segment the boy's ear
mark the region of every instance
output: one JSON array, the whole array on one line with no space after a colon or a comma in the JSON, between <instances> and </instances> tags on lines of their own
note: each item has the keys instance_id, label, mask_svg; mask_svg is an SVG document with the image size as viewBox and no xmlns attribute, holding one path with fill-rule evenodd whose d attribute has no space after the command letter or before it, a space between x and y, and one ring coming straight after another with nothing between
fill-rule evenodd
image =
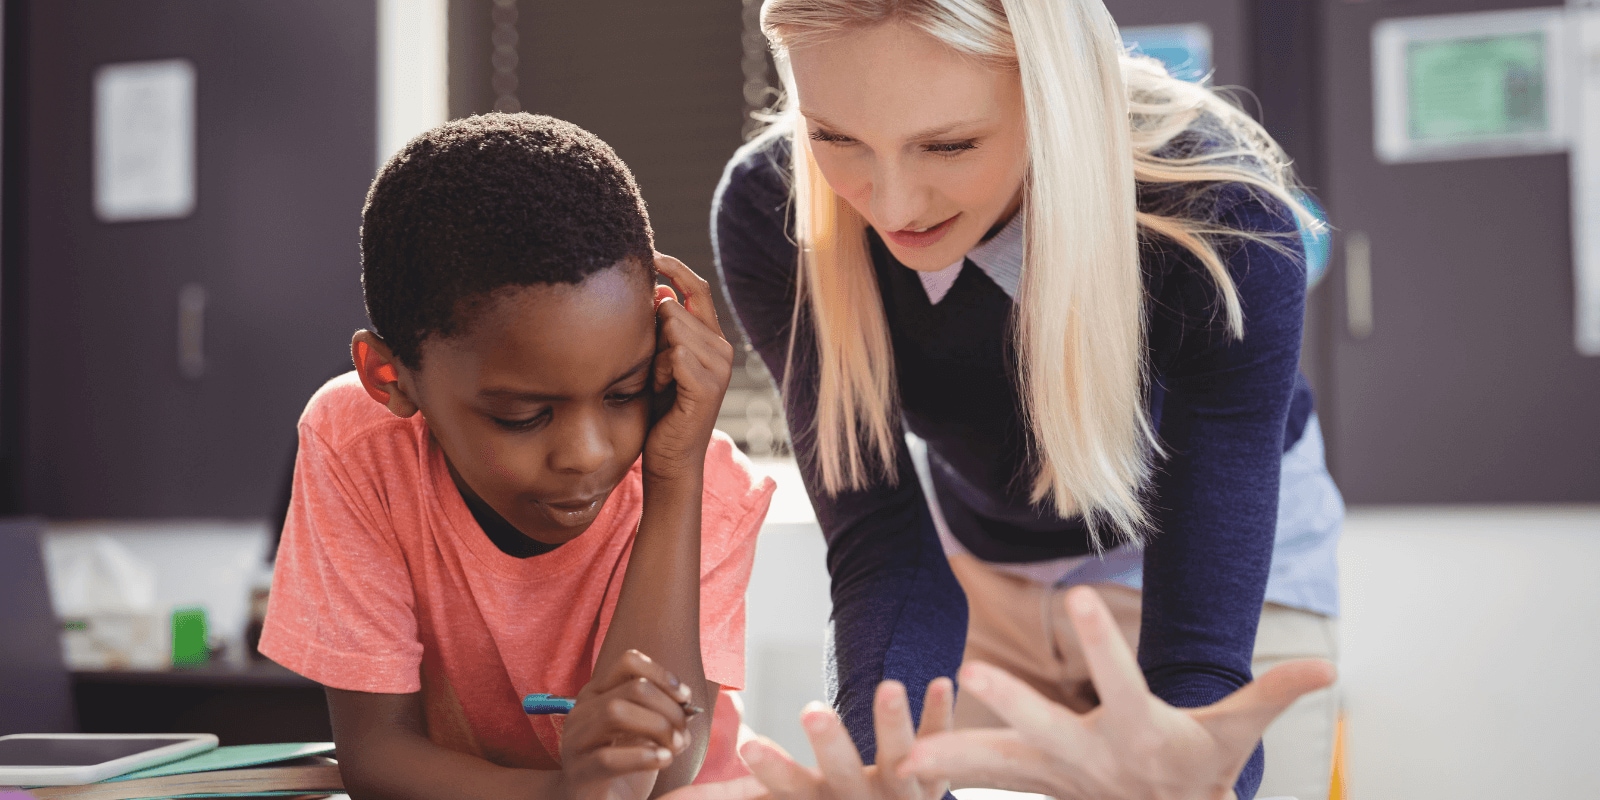
<instances>
[{"instance_id":1,"label":"boy's ear","mask_svg":"<svg viewBox=\"0 0 1600 800\"><path fill-rule=\"evenodd\" d=\"M389 347L371 331L364 329L356 332L352 340L352 359L359 378L368 395L399 417L406 418L415 414L419 407L410 399L401 386L399 378L399 365Z\"/></svg>"}]
</instances>

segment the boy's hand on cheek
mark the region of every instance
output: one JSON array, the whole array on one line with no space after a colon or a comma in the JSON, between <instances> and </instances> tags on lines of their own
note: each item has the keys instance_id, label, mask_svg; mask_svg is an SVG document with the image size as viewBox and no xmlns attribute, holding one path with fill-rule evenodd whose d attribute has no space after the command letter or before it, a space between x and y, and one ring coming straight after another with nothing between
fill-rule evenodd
<instances>
[{"instance_id":1,"label":"boy's hand on cheek","mask_svg":"<svg viewBox=\"0 0 1600 800\"><path fill-rule=\"evenodd\" d=\"M653 389L658 395L674 388L672 405L654 423L645 445L643 469L647 478L667 480L698 475L703 467L705 453L732 371L733 347L724 337L718 323L709 284L675 258L658 254L655 261L657 272L670 281L682 300L681 304L664 286L657 289L658 344L653 374Z\"/></svg>"},{"instance_id":2,"label":"boy's hand on cheek","mask_svg":"<svg viewBox=\"0 0 1600 800\"><path fill-rule=\"evenodd\" d=\"M643 800L651 793L657 773L671 764L675 756L690 747L690 735L682 703L687 702L691 693L672 673L637 650L629 650L603 675L597 675L580 692L562 730L561 756L568 797L574 800Z\"/></svg>"}]
</instances>

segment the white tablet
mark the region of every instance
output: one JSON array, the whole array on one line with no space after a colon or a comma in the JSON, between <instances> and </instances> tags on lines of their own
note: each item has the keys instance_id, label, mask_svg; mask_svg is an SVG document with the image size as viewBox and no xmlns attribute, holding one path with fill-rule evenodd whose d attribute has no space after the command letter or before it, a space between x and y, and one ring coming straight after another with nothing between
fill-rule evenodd
<instances>
[{"instance_id":1,"label":"white tablet","mask_svg":"<svg viewBox=\"0 0 1600 800\"><path fill-rule=\"evenodd\" d=\"M0 737L0 786L34 786L79 785L93 783L140 769L167 763L216 748L219 739L213 734L17 734Z\"/></svg>"}]
</instances>

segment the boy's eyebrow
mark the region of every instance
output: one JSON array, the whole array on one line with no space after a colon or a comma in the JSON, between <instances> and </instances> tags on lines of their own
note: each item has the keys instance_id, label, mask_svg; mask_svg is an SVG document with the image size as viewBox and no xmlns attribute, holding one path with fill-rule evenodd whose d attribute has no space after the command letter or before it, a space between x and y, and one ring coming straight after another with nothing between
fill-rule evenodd
<instances>
[{"instance_id":1,"label":"boy's eyebrow","mask_svg":"<svg viewBox=\"0 0 1600 800\"><path fill-rule=\"evenodd\" d=\"M643 358L623 373L613 380L612 385L622 382L648 369L652 365L655 354L651 353Z\"/></svg>"},{"instance_id":2,"label":"boy's eyebrow","mask_svg":"<svg viewBox=\"0 0 1600 800\"><path fill-rule=\"evenodd\" d=\"M528 402L546 402L564 400L568 398L564 395L546 394L534 392L527 392L504 388L489 388L478 391L480 397L523 401ZM642 359L614 380L610 385L614 385L630 378L649 368L653 361L654 353Z\"/></svg>"}]
</instances>

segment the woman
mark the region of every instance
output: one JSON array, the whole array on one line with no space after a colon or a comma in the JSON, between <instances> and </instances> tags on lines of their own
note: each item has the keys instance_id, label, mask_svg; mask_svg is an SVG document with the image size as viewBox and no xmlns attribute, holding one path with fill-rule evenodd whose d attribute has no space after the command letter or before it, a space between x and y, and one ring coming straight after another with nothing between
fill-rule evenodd
<instances>
[{"instance_id":1,"label":"woman","mask_svg":"<svg viewBox=\"0 0 1600 800\"><path fill-rule=\"evenodd\" d=\"M1188 709L1215 703L1250 681L1251 670L1289 656L1333 656L1333 548L1343 507L1325 469L1309 389L1297 371L1306 280L1295 220L1311 221L1295 198L1286 158L1256 123L1206 89L1172 79L1154 62L1127 56L1100 0L766 0L762 21L784 76L788 104L772 129L733 158L714 203L714 236L723 282L751 342L779 381L797 456L827 541L833 586L832 699L862 756L873 757L872 696L881 679L901 680L917 698L934 677L953 674L964 658L993 662L1072 711L1086 712L1100 701L1058 595L1070 586L1092 584L1138 652L1148 689L1167 704ZM1328 693L1288 713L1274 769L1288 768L1269 791L1313 798L1326 793L1334 706ZM1237 795L1251 798L1263 777L1259 748L1239 775ZM1004 722L963 694L957 725Z\"/></svg>"}]
</instances>

